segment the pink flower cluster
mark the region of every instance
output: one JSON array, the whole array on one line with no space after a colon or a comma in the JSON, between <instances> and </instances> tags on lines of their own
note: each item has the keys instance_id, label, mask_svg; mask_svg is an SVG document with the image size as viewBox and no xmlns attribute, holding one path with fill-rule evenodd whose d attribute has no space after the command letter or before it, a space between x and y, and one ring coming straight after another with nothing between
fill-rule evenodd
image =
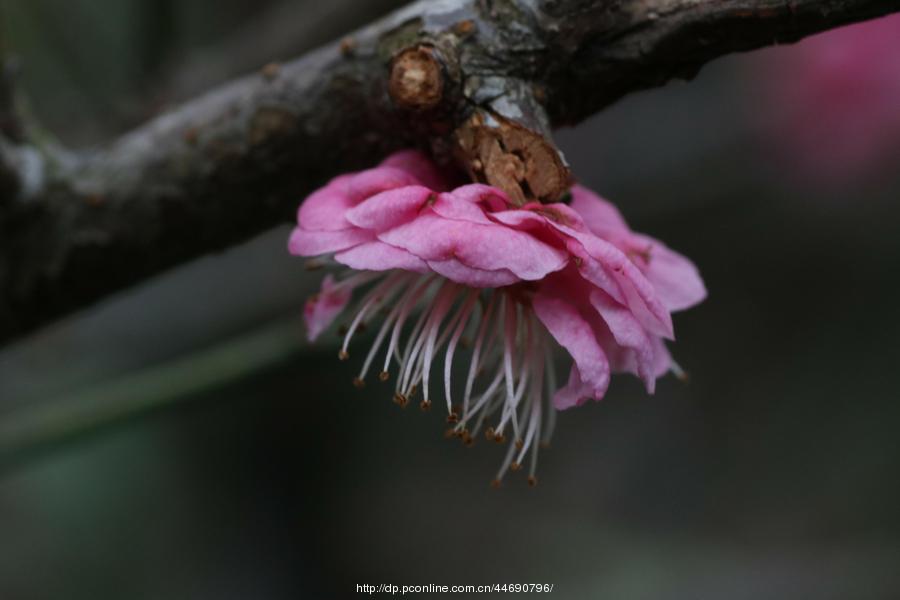
<instances>
[{"instance_id":1,"label":"pink flower cluster","mask_svg":"<svg viewBox=\"0 0 900 600\"><path fill-rule=\"evenodd\" d=\"M326 277L321 292L308 301L305 314L311 340L320 334L350 304L354 287L369 286L352 313L339 356L347 358L350 339L365 324L379 319L380 327L355 383L361 385L380 351L384 353L379 378L385 382L396 364L395 401L404 406L421 389L423 409L431 406L431 374L439 352L443 352L444 395L453 433L469 443L493 414L498 420L486 430L488 437L502 442L512 430L510 447L497 480L509 469L517 470L529 449L533 449L530 481L534 481L538 442L549 437L555 409L566 409L605 396L612 372L636 373L652 393L657 377L676 368L663 341L673 339L672 312L690 307L705 298L705 288L693 263L656 240L631 231L616 208L585 188L574 186L570 203L513 205L501 190L477 183L450 189L440 169L420 152L404 151L387 158L378 168L337 177L302 203L288 246L293 254L309 257L329 256L348 271L341 279ZM452 376L454 357L465 339L472 350L464 385L453 403ZM556 387L550 350L556 342L574 359L566 385Z\"/></svg>"}]
</instances>

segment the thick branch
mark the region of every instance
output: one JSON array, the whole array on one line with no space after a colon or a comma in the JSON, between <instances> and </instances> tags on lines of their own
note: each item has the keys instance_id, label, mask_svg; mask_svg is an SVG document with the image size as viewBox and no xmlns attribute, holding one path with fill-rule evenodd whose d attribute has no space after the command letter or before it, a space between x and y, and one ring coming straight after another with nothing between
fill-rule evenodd
<instances>
[{"instance_id":1,"label":"thick branch","mask_svg":"<svg viewBox=\"0 0 900 600\"><path fill-rule=\"evenodd\" d=\"M305 1L283 0L254 17L219 43L191 53L187 58L175 64L168 65L163 80L156 84L158 98L179 101L190 98L198 93L239 74L254 70L264 63L298 55L328 42L339 35L357 28L405 4L402 0L353 0Z\"/></svg>"},{"instance_id":2,"label":"thick branch","mask_svg":"<svg viewBox=\"0 0 900 600\"><path fill-rule=\"evenodd\" d=\"M548 108L555 125L574 124L628 93L661 85L673 79L692 79L704 64L725 54L796 41L809 35L848 24L900 11L900 4L895 0L618 0L603 2L587 0L541 0L541 4L552 23L553 39L562 46L561 50L572 61L572 65L558 64L547 76Z\"/></svg>"},{"instance_id":3,"label":"thick branch","mask_svg":"<svg viewBox=\"0 0 900 600\"><path fill-rule=\"evenodd\" d=\"M103 149L68 160L43 159L52 168L47 178L0 212L0 340L8 339L180 262L234 244L289 218L304 194L338 172L373 163L391 149L410 144L430 144L438 157L458 157L474 176L515 188L524 198L553 199L565 182L567 170L545 133L550 126L576 122L631 91L694 75L705 62L727 53L795 39L825 29L900 9L895 0L445 0L418 2L344 40L281 67L273 66L231 83L158 118ZM419 46L432 48L441 61L440 102L421 112L395 105L388 92L391 61L402 50ZM499 125L494 132L467 132L466 125Z\"/></svg>"}]
</instances>

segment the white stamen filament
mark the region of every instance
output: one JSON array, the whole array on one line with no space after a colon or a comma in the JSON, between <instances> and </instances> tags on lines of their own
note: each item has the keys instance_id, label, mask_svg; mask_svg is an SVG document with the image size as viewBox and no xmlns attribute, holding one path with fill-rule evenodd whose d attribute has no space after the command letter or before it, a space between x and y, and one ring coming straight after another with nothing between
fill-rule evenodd
<instances>
[{"instance_id":1,"label":"white stamen filament","mask_svg":"<svg viewBox=\"0 0 900 600\"><path fill-rule=\"evenodd\" d=\"M529 483L533 484L539 446L548 440L555 420L551 399L556 383L549 348L550 339L531 309L527 290L515 287L484 290L466 287L438 277L405 272L379 273L362 272L343 279L334 285L356 286L376 282L356 305L355 313L343 341L341 355L345 357L352 337L376 310L386 313L354 383L361 385L379 352L386 345L383 368L379 378L386 380L393 361L398 364L394 399L403 407L422 389L422 409L431 406L431 368L443 351L443 384L449 422L455 425L449 432L470 445L481 430L493 417L495 425L484 430L488 439L510 444L495 481L500 481L509 470L519 470L526 455L530 454ZM453 406L451 384L454 360L470 342L471 347L461 408ZM512 429L512 440L503 435L508 424ZM414 312L419 312L412 327L408 326Z\"/></svg>"},{"instance_id":2,"label":"white stamen filament","mask_svg":"<svg viewBox=\"0 0 900 600\"><path fill-rule=\"evenodd\" d=\"M436 322L436 315L443 312L448 289L449 285L445 284L439 290L437 295L431 305L431 309L423 312L424 321L424 325L418 332L414 332L412 337L416 338L415 343L409 353L404 356L402 386L398 387L398 392L401 393L412 388L412 379L418 365L419 354L431 334L433 329L439 326L439 322Z\"/></svg>"},{"instance_id":3,"label":"white stamen filament","mask_svg":"<svg viewBox=\"0 0 900 600\"><path fill-rule=\"evenodd\" d=\"M407 291L398 301L394 307L388 314L384 321L368 354L358 377L358 381L363 381L373 361L385 338L387 333L395 319L396 319L404 306L409 302L409 298L416 288L412 286Z\"/></svg>"},{"instance_id":4,"label":"white stamen filament","mask_svg":"<svg viewBox=\"0 0 900 600\"><path fill-rule=\"evenodd\" d=\"M400 290L399 286L393 285L397 282L398 276L389 276L366 295L362 301L362 307L356 315L349 328L344 338L341 353L346 356L350 340L363 319L372 307L386 301Z\"/></svg>"},{"instance_id":5,"label":"white stamen filament","mask_svg":"<svg viewBox=\"0 0 900 600\"><path fill-rule=\"evenodd\" d=\"M449 312L454 300L455 284L451 284L445 287L444 293L437 303L433 312L432 323L421 360L417 368L421 373L422 379L423 396L426 403L430 402L429 395L429 384L431 365L441 324L446 316ZM446 331L451 329L454 325L452 320Z\"/></svg>"},{"instance_id":6,"label":"white stamen filament","mask_svg":"<svg viewBox=\"0 0 900 600\"><path fill-rule=\"evenodd\" d=\"M505 380L506 396L507 400L500 423L497 428L498 434L502 435L509 413L509 409L513 407L513 403L515 394L512 361L512 357L513 351L512 347L516 336L516 329L518 322L515 316L515 307L509 300L507 296L504 296L501 312L503 315L503 322L499 327L504 331L503 342L503 364L505 376Z\"/></svg>"},{"instance_id":7,"label":"white stamen filament","mask_svg":"<svg viewBox=\"0 0 900 600\"><path fill-rule=\"evenodd\" d=\"M462 334L469 322L469 319L474 309L478 296L478 290L472 289L469 294L460 310L460 318L449 344L445 354L444 375L444 382L446 401L448 412L452 412L451 385L451 372L453 359L457 345Z\"/></svg>"},{"instance_id":8,"label":"white stamen filament","mask_svg":"<svg viewBox=\"0 0 900 600\"><path fill-rule=\"evenodd\" d=\"M395 357L398 362L402 364L397 351L400 333L411 311L414 307L419 294L423 293L432 281L425 279L416 286L411 287L404 297L397 305L402 307L399 314L393 329L382 372L387 373L389 368L391 358Z\"/></svg>"},{"instance_id":9,"label":"white stamen filament","mask_svg":"<svg viewBox=\"0 0 900 600\"><path fill-rule=\"evenodd\" d=\"M410 335L404 351L402 355L398 360L400 367L400 372L398 375L397 393L401 393L403 388L405 388L405 384L401 384L406 377L407 371L411 370L412 366L411 354L413 349L417 344L420 333L427 319L430 315L430 311L424 310L416 322Z\"/></svg>"},{"instance_id":10,"label":"white stamen filament","mask_svg":"<svg viewBox=\"0 0 900 600\"><path fill-rule=\"evenodd\" d=\"M415 387L429 372L434 352L439 351L447 341L456 324L464 315L464 306L461 306L448 323L438 337L436 333L443 319L449 311L456 298L453 293L457 289L451 288L447 297L443 299L447 305L442 305L436 301L433 316L436 320L431 330L434 335L430 335L425 347L425 351L416 362L416 369L410 387ZM423 381L423 393L428 403L427 388L427 381ZM477 289L472 291L477 293ZM434 342L434 337L438 338Z\"/></svg>"},{"instance_id":11,"label":"white stamen filament","mask_svg":"<svg viewBox=\"0 0 900 600\"><path fill-rule=\"evenodd\" d=\"M479 326L468 375L465 389L463 415L468 414L468 407L474 382L480 363L480 358L481 350L484 339L490 320L493 316L493 312L498 294L492 294L487 307L483 314L482 321Z\"/></svg>"}]
</instances>

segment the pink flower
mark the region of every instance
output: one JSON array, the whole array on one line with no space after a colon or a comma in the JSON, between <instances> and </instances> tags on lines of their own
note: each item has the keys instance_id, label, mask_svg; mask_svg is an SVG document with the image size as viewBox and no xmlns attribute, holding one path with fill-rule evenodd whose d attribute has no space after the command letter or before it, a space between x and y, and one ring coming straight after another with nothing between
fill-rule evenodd
<instances>
[{"instance_id":1,"label":"pink flower","mask_svg":"<svg viewBox=\"0 0 900 600\"><path fill-rule=\"evenodd\" d=\"M337 177L302 203L289 243L291 253L302 256L331 255L348 273L337 282L327 277L321 293L309 301L305 314L311 340L330 324L349 301L353 288L369 286L353 310L339 356L346 360L351 339L364 323L381 320L355 383L360 386L372 368L380 368L379 378L385 382L396 365L395 402L404 406L421 389L423 409L431 406L434 364L443 351L443 388L452 433L468 443L493 419L485 434L500 442L511 432L511 442L497 481L510 469L517 470L530 449L532 484L539 442L550 437L556 409L566 409L604 396L612 372L638 374L651 394L657 377L669 370L678 371L663 342L673 338L671 312L692 306L705 298L705 288L693 264L655 239L632 232L614 206L578 185L572 191L572 204L531 204L514 208L501 190L476 183L450 189L439 169L421 153L408 151L394 154L375 169ZM554 341L574 359L567 383L557 390L551 354ZM451 389L454 359L464 339L472 348L463 389Z\"/></svg>"},{"instance_id":2,"label":"pink flower","mask_svg":"<svg viewBox=\"0 0 900 600\"><path fill-rule=\"evenodd\" d=\"M763 94L762 114L778 152L793 162L802 172L831 183L871 174L881 168L893 166L900 143L900 14L843 27L808 38L796 44L766 51L755 65Z\"/></svg>"}]
</instances>

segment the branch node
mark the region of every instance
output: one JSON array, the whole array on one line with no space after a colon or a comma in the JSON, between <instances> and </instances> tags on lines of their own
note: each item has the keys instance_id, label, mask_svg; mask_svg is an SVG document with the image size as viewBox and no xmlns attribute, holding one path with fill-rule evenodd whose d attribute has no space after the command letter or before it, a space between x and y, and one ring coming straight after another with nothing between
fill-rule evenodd
<instances>
[{"instance_id":1,"label":"branch node","mask_svg":"<svg viewBox=\"0 0 900 600\"><path fill-rule=\"evenodd\" d=\"M355 53L357 47L357 43L353 37L348 36L341 39L339 46L339 50L344 57L352 57Z\"/></svg>"},{"instance_id":2,"label":"branch node","mask_svg":"<svg viewBox=\"0 0 900 600\"><path fill-rule=\"evenodd\" d=\"M421 45L402 50L392 59L389 86L389 92L394 104L400 108L419 112L433 109L441 103L443 97L444 83L443 67L432 47Z\"/></svg>"},{"instance_id":3,"label":"branch node","mask_svg":"<svg viewBox=\"0 0 900 600\"><path fill-rule=\"evenodd\" d=\"M261 74L266 81L272 81L276 79L280 74L281 68L280 64L276 62L270 62L261 67Z\"/></svg>"},{"instance_id":4,"label":"branch node","mask_svg":"<svg viewBox=\"0 0 900 600\"><path fill-rule=\"evenodd\" d=\"M248 140L251 146L258 146L277 138L285 138L297 127L297 116L287 109L275 106L263 106L256 110L251 119L249 125Z\"/></svg>"}]
</instances>

